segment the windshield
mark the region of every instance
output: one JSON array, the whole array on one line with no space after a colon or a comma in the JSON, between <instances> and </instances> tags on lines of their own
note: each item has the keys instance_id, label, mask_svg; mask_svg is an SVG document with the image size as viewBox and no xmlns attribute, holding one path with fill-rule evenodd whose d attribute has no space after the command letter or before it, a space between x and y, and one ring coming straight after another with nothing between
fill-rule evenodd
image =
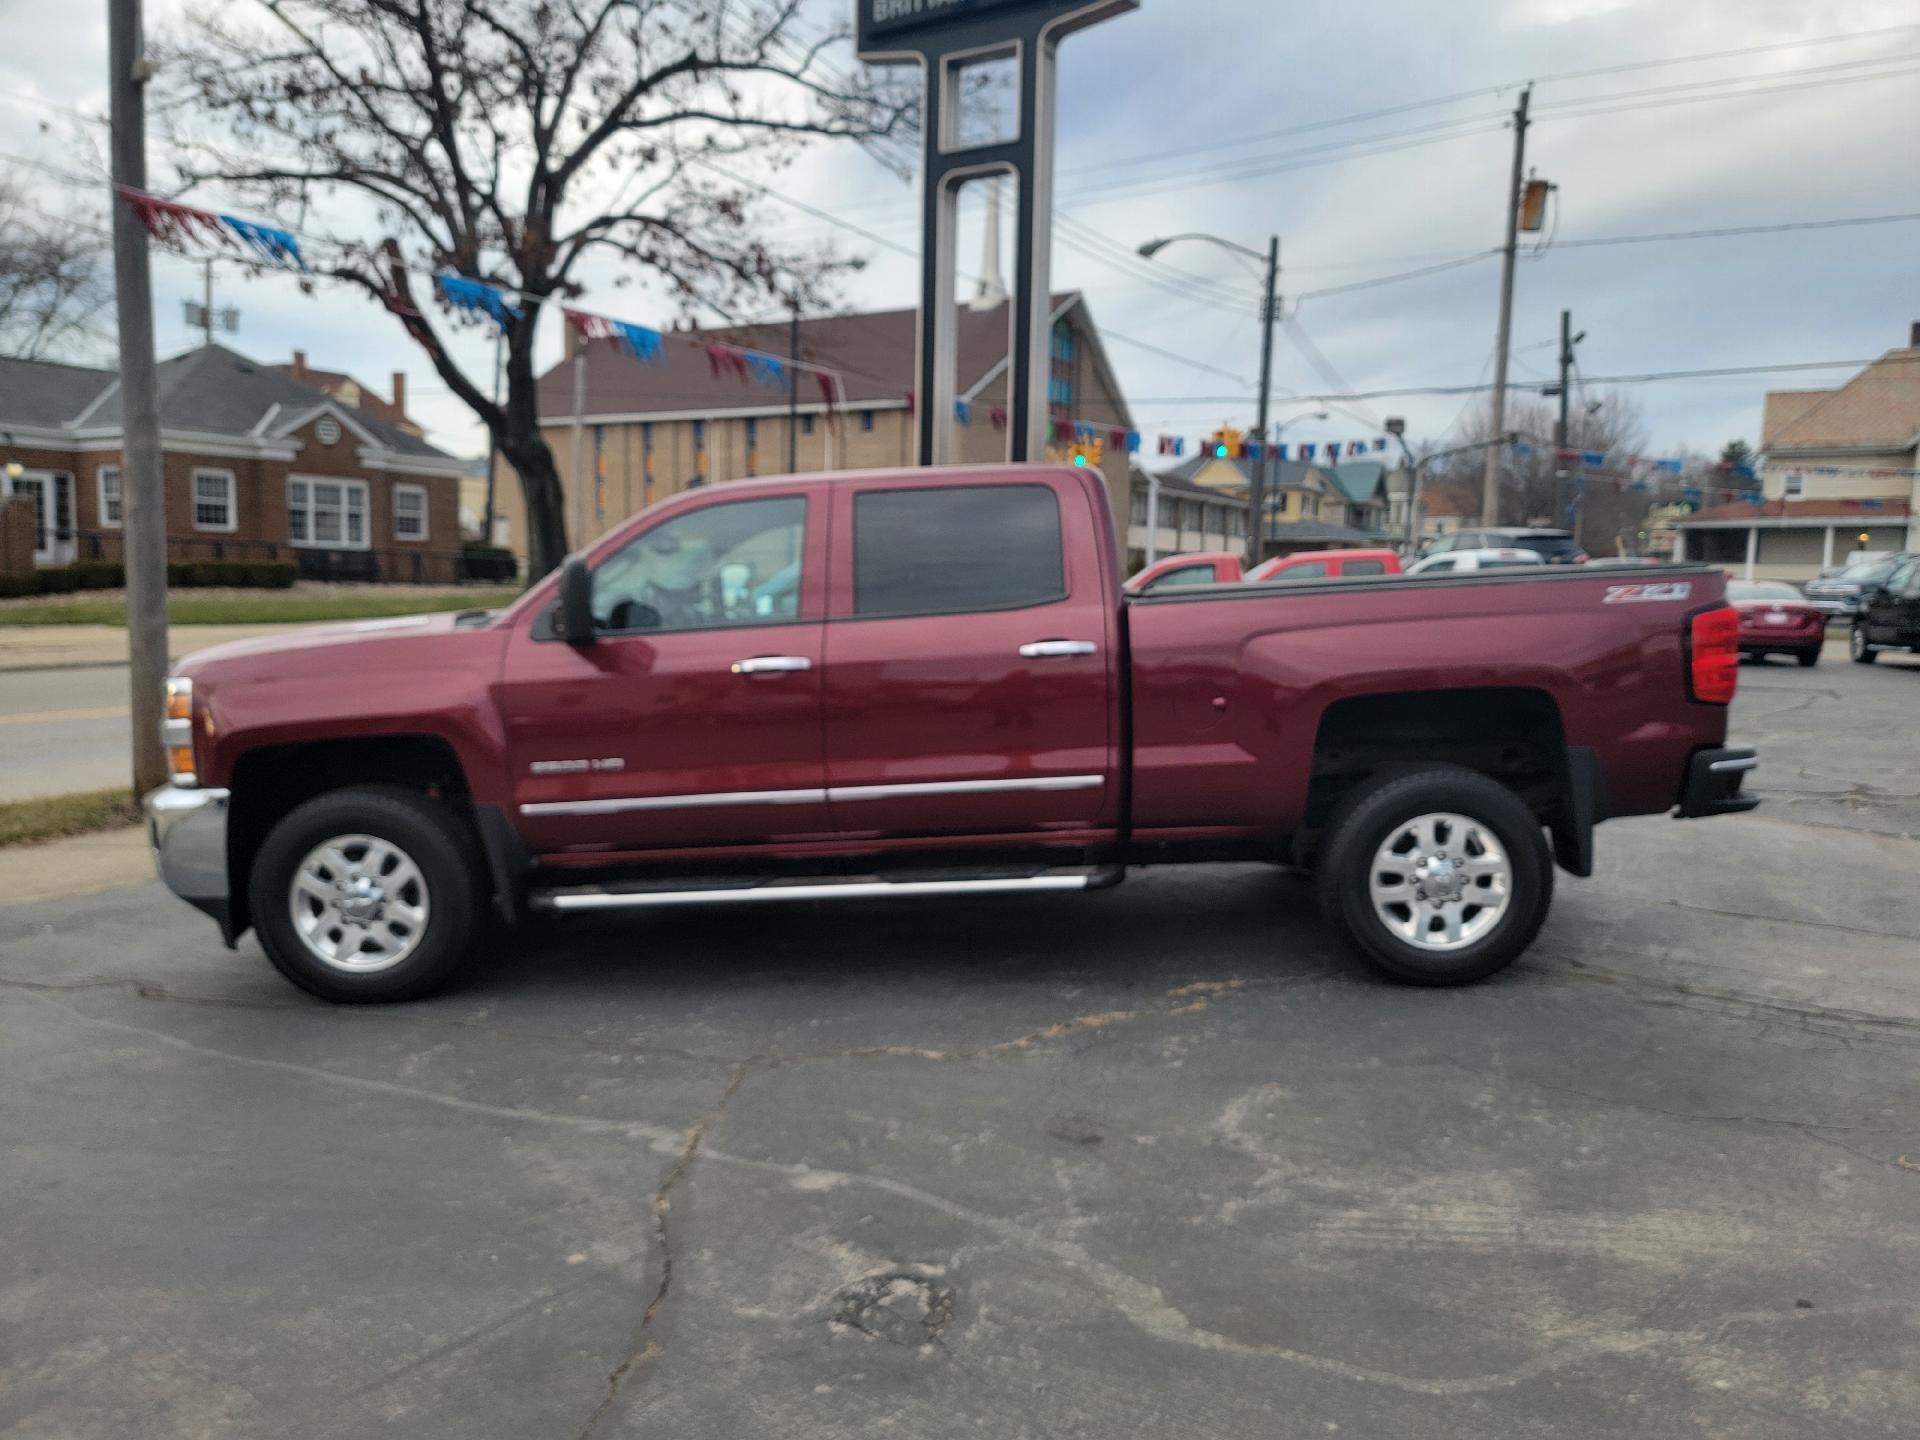
<instances>
[{"instance_id":1,"label":"windshield","mask_svg":"<svg viewBox=\"0 0 1920 1440\"><path fill-rule=\"evenodd\" d=\"M1791 585L1779 582L1733 582L1727 586L1727 598L1732 601L1760 601L1797 602L1802 599L1801 594Z\"/></svg>"},{"instance_id":2,"label":"windshield","mask_svg":"<svg viewBox=\"0 0 1920 1440\"><path fill-rule=\"evenodd\" d=\"M1498 543L1505 548L1521 548L1533 551L1549 561L1569 559L1576 553L1578 548L1572 536L1567 533L1546 532L1542 533L1517 533L1498 536Z\"/></svg>"},{"instance_id":3,"label":"windshield","mask_svg":"<svg viewBox=\"0 0 1920 1440\"><path fill-rule=\"evenodd\" d=\"M1847 582L1859 584L1876 584L1884 581L1893 569L1891 562L1874 562L1849 566L1834 578Z\"/></svg>"}]
</instances>

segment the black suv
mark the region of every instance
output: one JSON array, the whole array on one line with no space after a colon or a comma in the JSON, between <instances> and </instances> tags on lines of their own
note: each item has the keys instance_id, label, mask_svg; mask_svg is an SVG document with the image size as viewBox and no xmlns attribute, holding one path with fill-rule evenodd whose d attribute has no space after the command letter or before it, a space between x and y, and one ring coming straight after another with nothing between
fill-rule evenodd
<instances>
[{"instance_id":1,"label":"black suv","mask_svg":"<svg viewBox=\"0 0 1920 1440\"><path fill-rule=\"evenodd\" d=\"M1465 550L1503 548L1519 548L1535 551L1547 564L1582 564L1588 558L1578 545L1572 532L1562 529L1516 528L1481 528L1462 530L1441 538L1425 551L1423 556Z\"/></svg>"},{"instance_id":2,"label":"black suv","mask_svg":"<svg viewBox=\"0 0 1920 1440\"><path fill-rule=\"evenodd\" d=\"M1851 625L1850 654L1857 663L1873 663L1880 648L1908 648L1920 654L1920 552L1908 552L1893 557L1891 570L1884 581L1863 593Z\"/></svg>"}]
</instances>

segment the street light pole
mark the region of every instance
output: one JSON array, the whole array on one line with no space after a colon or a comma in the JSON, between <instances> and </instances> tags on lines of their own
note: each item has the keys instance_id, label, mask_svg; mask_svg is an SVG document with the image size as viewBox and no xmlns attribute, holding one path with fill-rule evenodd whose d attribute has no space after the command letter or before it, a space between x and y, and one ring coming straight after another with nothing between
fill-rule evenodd
<instances>
[{"instance_id":1,"label":"street light pole","mask_svg":"<svg viewBox=\"0 0 1920 1440\"><path fill-rule=\"evenodd\" d=\"M1279 321L1279 294L1278 287L1280 236L1274 234L1264 255L1244 245L1207 233L1187 233L1143 242L1138 248L1139 255L1150 259L1169 244L1182 240L1200 240L1263 263L1262 352L1257 411L1261 458L1251 469L1249 501L1250 533L1246 560L1250 567L1261 562L1264 545L1264 502L1271 447L1267 433L1270 401L1274 327Z\"/></svg>"},{"instance_id":2,"label":"street light pole","mask_svg":"<svg viewBox=\"0 0 1920 1440\"><path fill-rule=\"evenodd\" d=\"M1250 509L1254 523L1248 546L1247 563L1250 568L1263 562L1266 524L1264 506L1273 448L1268 431L1274 330L1278 316L1279 237L1271 236L1267 256L1263 306L1262 351L1257 421L1261 453L1253 469L1250 487Z\"/></svg>"}]
</instances>

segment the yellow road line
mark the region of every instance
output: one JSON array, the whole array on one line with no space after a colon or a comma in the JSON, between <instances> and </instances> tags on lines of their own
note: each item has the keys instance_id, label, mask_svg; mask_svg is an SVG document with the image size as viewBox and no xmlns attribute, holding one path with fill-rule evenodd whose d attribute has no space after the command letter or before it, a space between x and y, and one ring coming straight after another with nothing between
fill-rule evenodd
<instances>
[{"instance_id":1,"label":"yellow road line","mask_svg":"<svg viewBox=\"0 0 1920 1440\"><path fill-rule=\"evenodd\" d=\"M19 724L52 724L85 720L125 717L130 713L127 706L109 706L107 707L78 708L0 715L0 725Z\"/></svg>"}]
</instances>

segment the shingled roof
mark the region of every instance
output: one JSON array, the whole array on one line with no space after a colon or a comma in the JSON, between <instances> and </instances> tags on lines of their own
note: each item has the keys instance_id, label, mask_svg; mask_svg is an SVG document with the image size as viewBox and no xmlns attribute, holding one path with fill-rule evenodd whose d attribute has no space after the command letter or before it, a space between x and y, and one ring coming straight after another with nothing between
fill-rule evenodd
<instances>
[{"instance_id":1,"label":"shingled roof","mask_svg":"<svg viewBox=\"0 0 1920 1440\"><path fill-rule=\"evenodd\" d=\"M609 344L590 345L586 351L584 413L587 420L664 415L716 416L785 404L786 391L745 383L735 374L713 372L704 347L718 345L780 357L790 354L793 341L789 321L665 333L662 364L642 363ZM905 408L915 385L918 311L911 308L801 319L799 329L800 359L833 371L839 382L835 403L846 408ZM1009 332L1008 306L1004 304L984 312L961 306L957 319L956 393L965 398L989 381L1006 361ZM572 416L574 407L573 363L568 357L540 376L537 408L544 421ZM823 399L815 377L803 372L799 382L799 403L818 407ZM1076 291L1054 294L1052 315L1057 320L1083 301Z\"/></svg>"},{"instance_id":2,"label":"shingled roof","mask_svg":"<svg viewBox=\"0 0 1920 1440\"><path fill-rule=\"evenodd\" d=\"M213 343L171 358L157 365L161 430L255 440L323 407L334 407L382 449L421 459L452 461L448 453L388 421L341 404L316 387L295 380L230 349ZM122 424L122 399L117 372L18 360L0 360L0 423L90 432L118 430Z\"/></svg>"}]
</instances>

